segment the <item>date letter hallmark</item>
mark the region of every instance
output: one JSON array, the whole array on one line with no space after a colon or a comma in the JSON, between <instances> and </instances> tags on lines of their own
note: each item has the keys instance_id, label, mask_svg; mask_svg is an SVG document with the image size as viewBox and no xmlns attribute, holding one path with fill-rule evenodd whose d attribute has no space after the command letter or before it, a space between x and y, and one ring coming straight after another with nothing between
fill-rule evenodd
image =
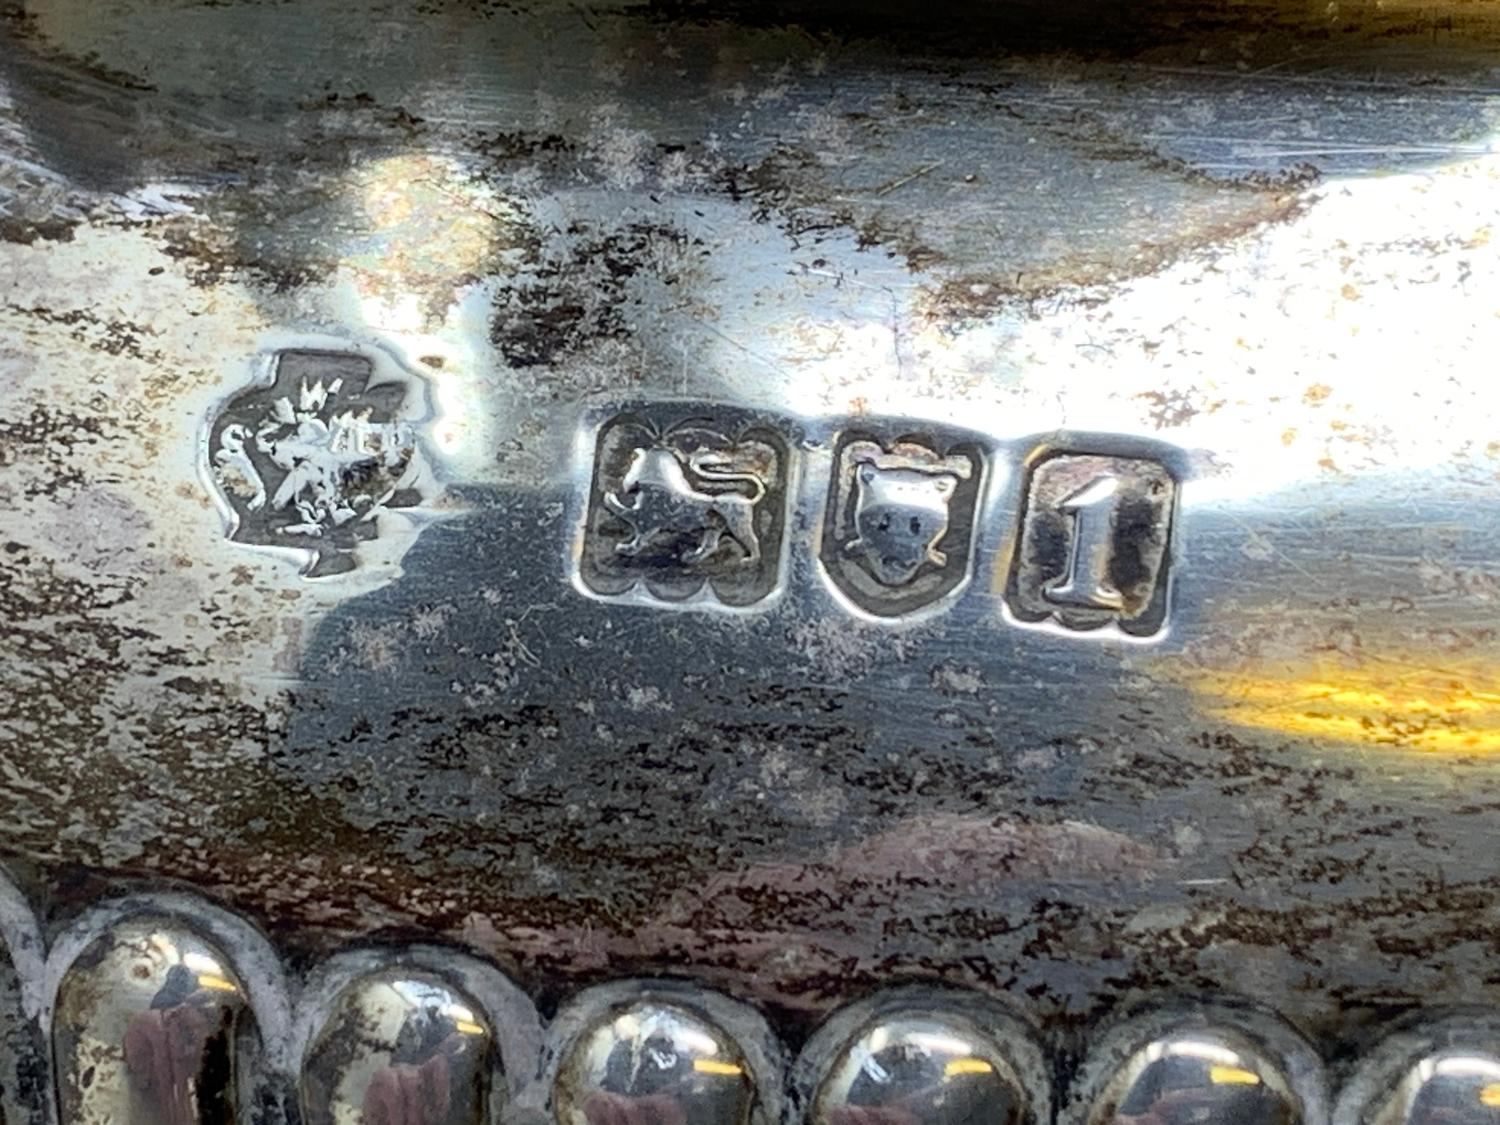
<instances>
[{"instance_id":1,"label":"date letter hallmark","mask_svg":"<svg viewBox=\"0 0 1500 1125\"><path fill-rule=\"evenodd\" d=\"M599 435L580 561L580 576L588 588L601 595L618 596L640 585L656 600L681 603L707 587L721 604L744 607L767 598L778 584L785 532L789 446L779 434L734 411L713 410L664 425L659 411L625 414L604 425Z\"/></svg>"},{"instance_id":2,"label":"date letter hallmark","mask_svg":"<svg viewBox=\"0 0 1500 1125\"><path fill-rule=\"evenodd\" d=\"M976 514L982 489L983 459L975 444L944 445L929 438L902 437L888 443L867 435L846 435L837 443L821 553L822 563L838 589L861 609L878 616L895 618L933 604L960 587L969 576Z\"/></svg>"},{"instance_id":3,"label":"date letter hallmark","mask_svg":"<svg viewBox=\"0 0 1500 1125\"><path fill-rule=\"evenodd\" d=\"M413 424L426 406L415 377L395 375L377 379L375 362L358 353L288 350L274 356L271 382L240 392L226 404L211 426L208 438L210 476L231 515L230 540L255 546L300 549L310 554L303 573L313 578L345 573L358 566L361 545L377 537L382 513L421 504L432 490Z\"/></svg>"},{"instance_id":4,"label":"date letter hallmark","mask_svg":"<svg viewBox=\"0 0 1500 1125\"><path fill-rule=\"evenodd\" d=\"M1016 617L1032 622L1052 618L1070 629L1087 630L1114 623L1127 634L1146 637L1162 629L1167 611L1169 548L1176 484L1164 466L1150 459L1066 453L1049 456L1032 467L1027 483L1020 537L1008 585L1008 603Z\"/></svg>"}]
</instances>

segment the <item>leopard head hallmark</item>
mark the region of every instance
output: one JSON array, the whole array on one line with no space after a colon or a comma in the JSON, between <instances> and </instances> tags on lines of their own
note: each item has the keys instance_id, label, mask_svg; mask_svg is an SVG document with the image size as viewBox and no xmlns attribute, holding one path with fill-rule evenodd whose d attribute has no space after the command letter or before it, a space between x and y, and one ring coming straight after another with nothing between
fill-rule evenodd
<instances>
[{"instance_id":1,"label":"leopard head hallmark","mask_svg":"<svg viewBox=\"0 0 1500 1125\"><path fill-rule=\"evenodd\" d=\"M305 552L304 576L321 577L353 571L390 512L420 506L434 491L415 429L426 408L421 380L356 352L291 349L274 354L270 381L243 390L223 405L208 433L209 477L230 515L229 539L246 545Z\"/></svg>"},{"instance_id":2,"label":"leopard head hallmark","mask_svg":"<svg viewBox=\"0 0 1500 1125\"><path fill-rule=\"evenodd\" d=\"M904 437L888 443L865 435L847 435L838 443L821 553L822 564L835 585L860 608L879 616L900 616L932 604L960 587L968 576L983 465L977 446L945 444L928 438Z\"/></svg>"},{"instance_id":3,"label":"leopard head hallmark","mask_svg":"<svg viewBox=\"0 0 1500 1125\"><path fill-rule=\"evenodd\" d=\"M623 414L604 425L599 434L579 572L584 584L597 595L620 595L639 585L656 600L674 602L688 599L707 587L721 604L743 607L768 597L777 585L784 532L789 448L781 435L735 412L714 408L700 416L666 422L658 411Z\"/></svg>"}]
</instances>

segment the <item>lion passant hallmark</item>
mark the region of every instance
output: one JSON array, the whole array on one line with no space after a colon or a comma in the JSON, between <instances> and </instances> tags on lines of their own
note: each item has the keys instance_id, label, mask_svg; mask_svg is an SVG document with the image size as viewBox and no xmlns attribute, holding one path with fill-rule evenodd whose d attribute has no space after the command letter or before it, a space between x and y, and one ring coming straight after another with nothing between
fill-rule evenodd
<instances>
[{"instance_id":1,"label":"lion passant hallmark","mask_svg":"<svg viewBox=\"0 0 1500 1125\"><path fill-rule=\"evenodd\" d=\"M777 587L784 544L790 447L781 433L743 412L718 408L706 412L657 410L628 412L605 424L598 436L579 575L590 590L603 595L620 595L638 587L658 601L677 602L704 592L727 606L746 606L767 598Z\"/></svg>"}]
</instances>

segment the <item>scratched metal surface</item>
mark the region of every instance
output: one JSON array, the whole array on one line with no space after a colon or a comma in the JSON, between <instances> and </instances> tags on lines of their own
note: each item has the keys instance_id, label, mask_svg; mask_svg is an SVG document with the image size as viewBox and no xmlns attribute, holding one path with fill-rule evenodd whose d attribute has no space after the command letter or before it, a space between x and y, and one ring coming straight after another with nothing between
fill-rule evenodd
<instances>
[{"instance_id":1,"label":"scratched metal surface","mask_svg":"<svg viewBox=\"0 0 1500 1125\"><path fill-rule=\"evenodd\" d=\"M687 972L799 1026L873 985L918 976L1002 992L1044 1028L1078 1027L1139 995L1197 991L1256 996L1326 1042L1413 1005L1496 1000L1500 786L1499 254L1500 15L1486 6L1240 6L1217 15L1153 7L1103 40L983 14L971 34L944 18L629 5L32 1L0 8L0 850L44 911L64 911L110 880L191 885L267 927L287 950L378 931L463 942L545 997L628 973ZM575 574L596 430L616 409L669 401L717 404L784 421L798 460L777 595L740 611L597 597ZM385 515L347 572L305 578L295 557L231 538L208 466L210 432L284 348L356 349L405 373L425 488ZM1028 455L1055 442L1160 450L1179 478L1167 623L1148 638L1019 622L1003 605ZM963 589L931 611L887 618L853 611L817 564L832 446L849 419L871 427L909 418L991 442Z\"/></svg>"}]
</instances>

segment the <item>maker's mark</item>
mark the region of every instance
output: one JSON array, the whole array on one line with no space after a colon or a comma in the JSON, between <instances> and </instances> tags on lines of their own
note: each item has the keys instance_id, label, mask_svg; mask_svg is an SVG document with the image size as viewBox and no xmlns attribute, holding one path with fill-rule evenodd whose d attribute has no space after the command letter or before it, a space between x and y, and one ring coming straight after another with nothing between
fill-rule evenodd
<instances>
[{"instance_id":1,"label":"maker's mark","mask_svg":"<svg viewBox=\"0 0 1500 1125\"><path fill-rule=\"evenodd\" d=\"M360 544L378 537L380 516L391 509L410 508L427 500L426 473L413 421L425 408L415 379L396 375L377 379L373 360L356 353L288 349L275 355L271 384L253 387L233 397L214 421L209 438L211 477L234 516L229 538L242 544L309 550L308 577L346 573L357 566Z\"/></svg>"}]
</instances>

